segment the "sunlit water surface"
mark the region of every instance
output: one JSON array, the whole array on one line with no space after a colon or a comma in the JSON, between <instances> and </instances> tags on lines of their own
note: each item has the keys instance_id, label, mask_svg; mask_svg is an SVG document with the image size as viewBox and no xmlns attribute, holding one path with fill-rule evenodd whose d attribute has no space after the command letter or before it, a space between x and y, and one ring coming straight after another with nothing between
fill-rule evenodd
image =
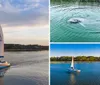
<instances>
[{"instance_id":1,"label":"sunlit water surface","mask_svg":"<svg viewBox=\"0 0 100 85\"><path fill-rule=\"evenodd\" d=\"M39 51L37 52L5 52L5 60L6 60L11 63L11 67L9 68L4 76L5 77L0 78L0 85L48 85L48 51Z\"/></svg>"}]
</instances>

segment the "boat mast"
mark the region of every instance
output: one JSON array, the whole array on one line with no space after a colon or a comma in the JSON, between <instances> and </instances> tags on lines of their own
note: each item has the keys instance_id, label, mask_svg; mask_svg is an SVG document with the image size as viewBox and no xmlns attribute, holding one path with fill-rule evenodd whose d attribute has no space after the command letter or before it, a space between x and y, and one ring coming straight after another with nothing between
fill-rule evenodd
<instances>
[{"instance_id":1,"label":"boat mast","mask_svg":"<svg viewBox=\"0 0 100 85\"><path fill-rule=\"evenodd\" d=\"M0 58L3 58L4 56L4 42L2 29L2 28L0 24Z\"/></svg>"},{"instance_id":2,"label":"boat mast","mask_svg":"<svg viewBox=\"0 0 100 85\"><path fill-rule=\"evenodd\" d=\"M71 68L74 69L74 57L72 57Z\"/></svg>"}]
</instances>

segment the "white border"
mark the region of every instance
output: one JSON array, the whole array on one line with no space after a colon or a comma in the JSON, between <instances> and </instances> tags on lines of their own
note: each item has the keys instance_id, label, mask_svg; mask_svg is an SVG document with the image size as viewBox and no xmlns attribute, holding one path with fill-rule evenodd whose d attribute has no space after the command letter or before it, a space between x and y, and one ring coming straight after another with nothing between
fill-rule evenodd
<instances>
[{"instance_id":1,"label":"white border","mask_svg":"<svg viewBox=\"0 0 100 85\"><path fill-rule=\"evenodd\" d=\"M49 76L48 80L49 79L48 81L49 83L48 85L50 85L50 4L50 0L49 1L49 8L48 6L49 10L49 64L48 62L49 66L48 72L49 70L48 74L49 73L48 77Z\"/></svg>"},{"instance_id":2,"label":"white border","mask_svg":"<svg viewBox=\"0 0 100 85\"><path fill-rule=\"evenodd\" d=\"M100 42L50 42L50 44L100 44Z\"/></svg>"}]
</instances>

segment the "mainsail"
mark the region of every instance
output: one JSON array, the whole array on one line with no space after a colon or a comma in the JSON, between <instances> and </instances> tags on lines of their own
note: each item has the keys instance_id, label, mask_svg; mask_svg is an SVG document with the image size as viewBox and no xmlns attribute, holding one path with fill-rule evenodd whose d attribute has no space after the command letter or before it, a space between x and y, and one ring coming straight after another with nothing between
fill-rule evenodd
<instances>
[{"instance_id":1,"label":"mainsail","mask_svg":"<svg viewBox=\"0 0 100 85\"><path fill-rule=\"evenodd\" d=\"M4 57L4 41L3 36L2 27L0 25L0 58Z\"/></svg>"},{"instance_id":2,"label":"mainsail","mask_svg":"<svg viewBox=\"0 0 100 85\"><path fill-rule=\"evenodd\" d=\"M74 68L74 57L72 57L71 68L75 69Z\"/></svg>"}]
</instances>

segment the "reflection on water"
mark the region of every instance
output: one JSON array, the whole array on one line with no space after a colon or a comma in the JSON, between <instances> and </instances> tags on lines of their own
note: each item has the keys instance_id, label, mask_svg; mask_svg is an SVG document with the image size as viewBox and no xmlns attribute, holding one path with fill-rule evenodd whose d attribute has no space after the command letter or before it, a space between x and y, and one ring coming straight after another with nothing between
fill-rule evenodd
<instances>
[{"instance_id":1,"label":"reflection on water","mask_svg":"<svg viewBox=\"0 0 100 85\"><path fill-rule=\"evenodd\" d=\"M70 79L71 83L70 81L71 85L74 85L76 81L75 79L75 75L74 74L70 74Z\"/></svg>"},{"instance_id":2,"label":"reflection on water","mask_svg":"<svg viewBox=\"0 0 100 85\"><path fill-rule=\"evenodd\" d=\"M0 69L0 77L3 77L9 68L10 67L7 67L3 69Z\"/></svg>"},{"instance_id":3,"label":"reflection on water","mask_svg":"<svg viewBox=\"0 0 100 85\"><path fill-rule=\"evenodd\" d=\"M33 52L5 52L5 60L9 62L11 65L10 69L8 70L0 83L2 83L3 80L4 84L5 85L48 85L48 51L40 51L36 52L32 51ZM12 82L9 82L10 81Z\"/></svg>"},{"instance_id":4,"label":"reflection on water","mask_svg":"<svg viewBox=\"0 0 100 85\"><path fill-rule=\"evenodd\" d=\"M3 78L5 74L9 68L10 67L6 67L8 68L0 69L0 85L4 85L4 81Z\"/></svg>"},{"instance_id":5,"label":"reflection on water","mask_svg":"<svg viewBox=\"0 0 100 85\"><path fill-rule=\"evenodd\" d=\"M4 83L3 78L0 78L0 85L4 85Z\"/></svg>"},{"instance_id":6,"label":"reflection on water","mask_svg":"<svg viewBox=\"0 0 100 85\"><path fill-rule=\"evenodd\" d=\"M67 73L67 69L70 67L70 63L63 63L51 64L50 67L50 74L51 72L50 77L50 82L51 84L49 85L100 85L100 62L90 62L92 63L86 62L82 62L84 63L80 62L80 63L75 62L75 68L77 68L81 70L81 72L79 73Z\"/></svg>"},{"instance_id":7,"label":"reflection on water","mask_svg":"<svg viewBox=\"0 0 100 85\"><path fill-rule=\"evenodd\" d=\"M70 85L75 85L76 81L76 76L77 76L81 73L69 73L70 79Z\"/></svg>"}]
</instances>

